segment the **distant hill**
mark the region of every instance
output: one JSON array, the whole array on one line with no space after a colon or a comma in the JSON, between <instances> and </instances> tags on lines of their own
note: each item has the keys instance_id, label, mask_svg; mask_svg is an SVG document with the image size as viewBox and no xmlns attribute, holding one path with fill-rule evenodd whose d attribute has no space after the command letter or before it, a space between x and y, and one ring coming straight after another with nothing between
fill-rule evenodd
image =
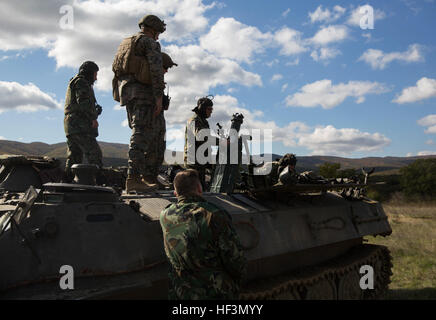
<instances>
[{"instance_id":1,"label":"distant hill","mask_svg":"<svg viewBox=\"0 0 436 320\"><path fill-rule=\"evenodd\" d=\"M307 170L318 170L319 166L326 162L341 164L341 169L360 168L364 167L369 168L376 167L376 173L385 172L398 172L398 169L405 166L418 159L427 158L436 158L436 155L430 156L402 157L367 157L359 159L354 159L330 156L297 156L297 170L301 172ZM66 143L48 144L40 142L24 143L14 141L0 140L0 154L30 155L39 156L48 156L65 160L66 156ZM128 145L124 144L103 142L99 141L104 157L104 162L105 166L123 166L127 165L128 151ZM176 152L176 158L181 162L183 158L182 152ZM272 154L270 159L275 160L282 156L277 154ZM167 150L169 152L175 153Z\"/></svg>"}]
</instances>

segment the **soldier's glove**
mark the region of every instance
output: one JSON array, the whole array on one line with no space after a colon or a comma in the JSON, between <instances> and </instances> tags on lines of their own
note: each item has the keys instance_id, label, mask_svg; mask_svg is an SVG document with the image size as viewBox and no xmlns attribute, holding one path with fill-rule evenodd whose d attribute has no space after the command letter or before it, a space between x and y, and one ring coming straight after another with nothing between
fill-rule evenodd
<instances>
[{"instance_id":1,"label":"soldier's glove","mask_svg":"<svg viewBox=\"0 0 436 320\"><path fill-rule=\"evenodd\" d=\"M170 95L164 94L162 100L162 104L163 110L168 110L169 108L171 97L168 96Z\"/></svg>"},{"instance_id":2,"label":"soldier's glove","mask_svg":"<svg viewBox=\"0 0 436 320\"><path fill-rule=\"evenodd\" d=\"M102 111L102 106L101 106L98 104L95 106L96 112L98 116L101 115Z\"/></svg>"}]
</instances>

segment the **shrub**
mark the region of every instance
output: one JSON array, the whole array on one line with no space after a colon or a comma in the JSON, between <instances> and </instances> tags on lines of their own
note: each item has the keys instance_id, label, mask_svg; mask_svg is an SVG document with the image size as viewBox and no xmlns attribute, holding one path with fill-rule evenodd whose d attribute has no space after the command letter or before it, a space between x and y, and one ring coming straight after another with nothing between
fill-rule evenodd
<instances>
[{"instance_id":1,"label":"shrub","mask_svg":"<svg viewBox=\"0 0 436 320\"><path fill-rule=\"evenodd\" d=\"M320 165L319 169L320 175L324 177L325 178L336 178L337 176L337 172L340 168L341 165L338 163L331 163L325 162L324 164Z\"/></svg>"},{"instance_id":2,"label":"shrub","mask_svg":"<svg viewBox=\"0 0 436 320\"><path fill-rule=\"evenodd\" d=\"M418 196L426 198L428 197L432 198L432 197L436 196L436 159L420 159L415 161L409 165L400 169L401 176L401 179L400 179L404 194L408 197L414 197Z\"/></svg>"}]
</instances>

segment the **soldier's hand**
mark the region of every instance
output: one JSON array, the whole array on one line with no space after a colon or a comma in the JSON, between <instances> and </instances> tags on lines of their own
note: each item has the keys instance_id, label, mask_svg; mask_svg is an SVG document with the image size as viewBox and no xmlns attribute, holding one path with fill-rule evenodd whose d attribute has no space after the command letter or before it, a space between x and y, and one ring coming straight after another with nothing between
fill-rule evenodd
<instances>
[{"instance_id":1,"label":"soldier's hand","mask_svg":"<svg viewBox=\"0 0 436 320\"><path fill-rule=\"evenodd\" d=\"M97 120L93 120L92 124L92 128L96 129L96 127L97 129L99 125Z\"/></svg>"},{"instance_id":2,"label":"soldier's hand","mask_svg":"<svg viewBox=\"0 0 436 320\"><path fill-rule=\"evenodd\" d=\"M96 111L97 115L101 115L102 111L103 108L101 108L103 107L97 104L96 107Z\"/></svg>"},{"instance_id":3,"label":"soldier's hand","mask_svg":"<svg viewBox=\"0 0 436 320\"><path fill-rule=\"evenodd\" d=\"M162 112L162 96L156 100L156 102L155 111L153 116L156 117Z\"/></svg>"}]
</instances>

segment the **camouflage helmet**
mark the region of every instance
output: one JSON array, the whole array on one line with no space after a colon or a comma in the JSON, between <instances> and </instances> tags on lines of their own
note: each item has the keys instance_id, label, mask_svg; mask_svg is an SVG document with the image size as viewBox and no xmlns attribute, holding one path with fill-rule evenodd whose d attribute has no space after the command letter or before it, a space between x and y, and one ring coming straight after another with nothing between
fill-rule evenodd
<instances>
[{"instance_id":1,"label":"camouflage helmet","mask_svg":"<svg viewBox=\"0 0 436 320\"><path fill-rule=\"evenodd\" d=\"M178 66L178 64L174 63L170 56L167 54L163 52L162 53L162 60L163 68L166 69L171 68L173 65Z\"/></svg>"},{"instance_id":2,"label":"camouflage helmet","mask_svg":"<svg viewBox=\"0 0 436 320\"><path fill-rule=\"evenodd\" d=\"M91 61L86 61L80 66L79 71L79 73L83 74L87 74L88 73L92 74L99 71L99 68L95 62Z\"/></svg>"},{"instance_id":3,"label":"camouflage helmet","mask_svg":"<svg viewBox=\"0 0 436 320\"><path fill-rule=\"evenodd\" d=\"M295 166L297 161L297 159L295 155L290 153L286 153L279 161L279 167L283 168L284 167L288 167L286 166L291 165Z\"/></svg>"},{"instance_id":4,"label":"camouflage helmet","mask_svg":"<svg viewBox=\"0 0 436 320\"><path fill-rule=\"evenodd\" d=\"M160 33L163 33L166 29L166 25L163 20L159 19L157 16L153 15L145 15L145 16L141 18L138 24L140 29L142 25L150 28Z\"/></svg>"}]
</instances>

